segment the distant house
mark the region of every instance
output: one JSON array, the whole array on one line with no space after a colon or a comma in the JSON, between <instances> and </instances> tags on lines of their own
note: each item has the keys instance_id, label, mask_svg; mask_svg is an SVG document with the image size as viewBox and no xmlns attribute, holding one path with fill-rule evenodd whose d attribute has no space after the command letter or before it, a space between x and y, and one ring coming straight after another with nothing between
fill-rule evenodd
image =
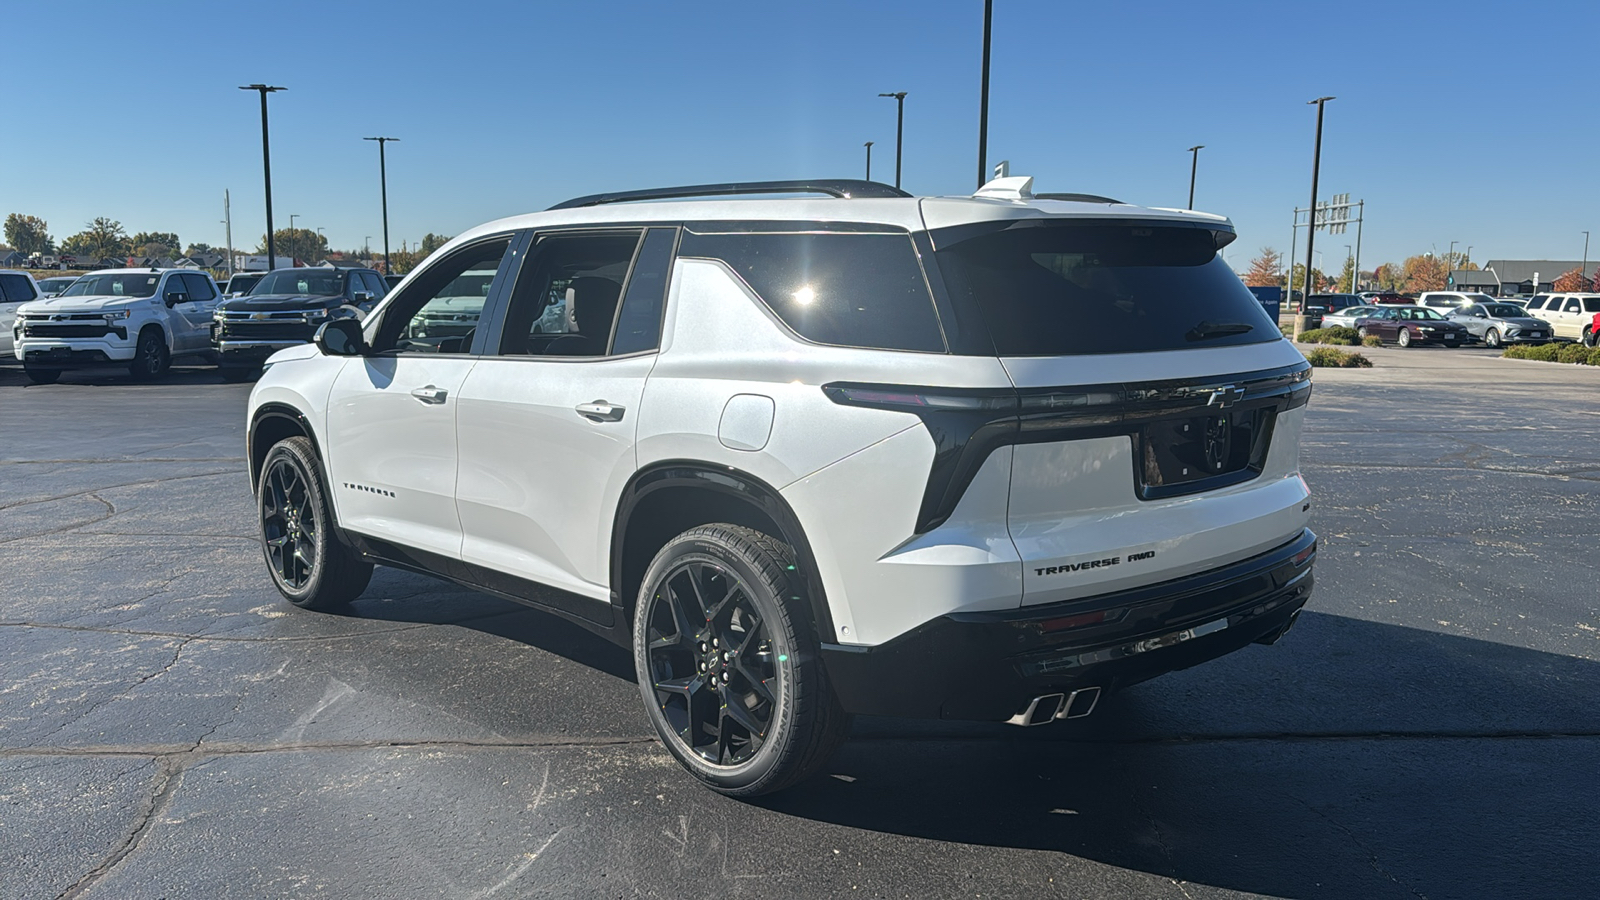
<instances>
[{"instance_id":1,"label":"distant house","mask_svg":"<svg viewBox=\"0 0 1600 900\"><path fill-rule=\"evenodd\" d=\"M1583 260L1489 260L1484 267L1484 271L1492 274L1500 286L1500 295L1529 294L1550 290L1553 282L1564 273L1584 267ZM1592 267L1586 274L1593 277ZM1594 266L1596 261L1590 260L1589 265Z\"/></svg>"},{"instance_id":2,"label":"distant house","mask_svg":"<svg viewBox=\"0 0 1600 900\"><path fill-rule=\"evenodd\" d=\"M0 268L23 268L29 256L21 251L11 250L0 254Z\"/></svg>"},{"instance_id":3,"label":"distant house","mask_svg":"<svg viewBox=\"0 0 1600 900\"><path fill-rule=\"evenodd\" d=\"M1481 270L1451 270L1450 275L1449 289L1454 291L1484 293L1494 296L1499 294L1501 290L1499 279L1492 273Z\"/></svg>"}]
</instances>

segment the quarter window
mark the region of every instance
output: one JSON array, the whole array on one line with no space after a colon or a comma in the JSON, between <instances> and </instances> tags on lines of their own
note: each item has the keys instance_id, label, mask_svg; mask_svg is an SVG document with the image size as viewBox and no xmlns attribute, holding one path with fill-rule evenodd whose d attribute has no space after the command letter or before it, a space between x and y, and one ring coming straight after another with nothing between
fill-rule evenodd
<instances>
[{"instance_id":1,"label":"quarter window","mask_svg":"<svg viewBox=\"0 0 1600 900\"><path fill-rule=\"evenodd\" d=\"M675 228L653 228L648 230L630 278L619 314L611 351L614 356L657 349L659 345L663 313L673 251L677 236Z\"/></svg>"}]
</instances>

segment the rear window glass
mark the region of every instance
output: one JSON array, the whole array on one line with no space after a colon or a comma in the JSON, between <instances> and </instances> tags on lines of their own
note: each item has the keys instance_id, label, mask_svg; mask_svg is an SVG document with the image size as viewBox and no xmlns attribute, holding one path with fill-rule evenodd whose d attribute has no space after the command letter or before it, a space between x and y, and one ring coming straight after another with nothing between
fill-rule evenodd
<instances>
[{"instance_id":1,"label":"rear window glass","mask_svg":"<svg viewBox=\"0 0 1600 900\"><path fill-rule=\"evenodd\" d=\"M1600 298L1583 298L1583 311L1588 312L1600 312Z\"/></svg>"},{"instance_id":2,"label":"rear window glass","mask_svg":"<svg viewBox=\"0 0 1600 900\"><path fill-rule=\"evenodd\" d=\"M874 349L944 352L945 345L933 301L908 233L765 233L701 234L685 233L678 255L722 260L741 277L779 319L800 336L816 343Z\"/></svg>"},{"instance_id":3,"label":"rear window glass","mask_svg":"<svg viewBox=\"0 0 1600 900\"><path fill-rule=\"evenodd\" d=\"M962 241L937 252L940 268L952 294L962 294L982 312L1000 356L1045 356L1139 352L1236 345L1282 340L1281 332L1240 279L1215 252L1212 234L1205 229L1128 225L1073 225L1014 228Z\"/></svg>"}]
</instances>

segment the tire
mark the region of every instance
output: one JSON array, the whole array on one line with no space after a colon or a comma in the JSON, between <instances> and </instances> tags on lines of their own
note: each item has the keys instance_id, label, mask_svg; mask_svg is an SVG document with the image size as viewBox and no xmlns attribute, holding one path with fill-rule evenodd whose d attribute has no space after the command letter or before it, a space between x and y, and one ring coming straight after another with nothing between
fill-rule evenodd
<instances>
[{"instance_id":1,"label":"tire","mask_svg":"<svg viewBox=\"0 0 1600 900\"><path fill-rule=\"evenodd\" d=\"M1358 337L1364 340L1369 334L1368 330L1364 327L1357 328Z\"/></svg>"},{"instance_id":2,"label":"tire","mask_svg":"<svg viewBox=\"0 0 1600 900\"><path fill-rule=\"evenodd\" d=\"M226 365L217 367L224 382L231 383L239 383L253 380L259 377L261 369L257 366L245 366Z\"/></svg>"},{"instance_id":3,"label":"tire","mask_svg":"<svg viewBox=\"0 0 1600 900\"><path fill-rule=\"evenodd\" d=\"M827 680L803 582L794 576L794 556L789 546L753 529L725 523L695 527L670 540L657 554L645 574L635 609L633 644L638 681L648 716L663 744L690 773L717 792L736 797L754 797L784 789L816 773L847 736L851 718L840 705Z\"/></svg>"},{"instance_id":4,"label":"tire","mask_svg":"<svg viewBox=\"0 0 1600 900\"><path fill-rule=\"evenodd\" d=\"M1492 348L1500 348L1502 345L1501 336L1497 328L1491 328L1486 332L1484 340L1487 347Z\"/></svg>"},{"instance_id":5,"label":"tire","mask_svg":"<svg viewBox=\"0 0 1600 900\"><path fill-rule=\"evenodd\" d=\"M147 381L160 377L170 366L170 353L165 343L163 333L157 327L147 327L139 333L134 359L129 364L130 377L136 381Z\"/></svg>"},{"instance_id":6,"label":"tire","mask_svg":"<svg viewBox=\"0 0 1600 900\"><path fill-rule=\"evenodd\" d=\"M1412 345L1412 340L1409 329L1402 328L1398 332L1396 338L1396 342L1400 348L1408 348Z\"/></svg>"},{"instance_id":7,"label":"tire","mask_svg":"<svg viewBox=\"0 0 1600 900\"><path fill-rule=\"evenodd\" d=\"M62 373L60 369L24 366L24 371L27 378L32 384L53 384L59 381Z\"/></svg>"},{"instance_id":8,"label":"tire","mask_svg":"<svg viewBox=\"0 0 1600 900\"><path fill-rule=\"evenodd\" d=\"M1582 344L1587 347L1595 347L1597 344L1597 336L1591 327L1585 327L1582 336Z\"/></svg>"},{"instance_id":9,"label":"tire","mask_svg":"<svg viewBox=\"0 0 1600 900\"><path fill-rule=\"evenodd\" d=\"M312 443L302 435L281 440L270 449L262 465L257 491L257 505L264 557L276 587L283 596L296 606L318 611L343 607L363 593L373 573L372 563L362 559L333 536L334 521L320 475L320 469Z\"/></svg>"}]
</instances>

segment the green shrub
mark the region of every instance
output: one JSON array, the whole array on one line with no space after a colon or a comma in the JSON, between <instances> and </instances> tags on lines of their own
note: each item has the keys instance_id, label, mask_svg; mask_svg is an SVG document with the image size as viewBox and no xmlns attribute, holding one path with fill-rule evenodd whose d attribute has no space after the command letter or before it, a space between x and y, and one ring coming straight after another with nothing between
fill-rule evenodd
<instances>
[{"instance_id":1,"label":"green shrub","mask_svg":"<svg viewBox=\"0 0 1600 900\"><path fill-rule=\"evenodd\" d=\"M1586 360L1586 364L1590 366L1600 366L1600 346L1591 349L1589 354Z\"/></svg>"},{"instance_id":2,"label":"green shrub","mask_svg":"<svg viewBox=\"0 0 1600 900\"><path fill-rule=\"evenodd\" d=\"M1344 351L1331 347L1317 347L1304 354L1311 366L1318 367L1354 368L1370 368L1373 364L1361 354L1351 351Z\"/></svg>"},{"instance_id":3,"label":"green shrub","mask_svg":"<svg viewBox=\"0 0 1600 900\"><path fill-rule=\"evenodd\" d=\"M1528 351L1532 348L1528 345L1512 345L1505 348L1502 353L1502 358L1517 359L1528 359Z\"/></svg>"},{"instance_id":4,"label":"green shrub","mask_svg":"<svg viewBox=\"0 0 1600 900\"><path fill-rule=\"evenodd\" d=\"M1557 354L1557 360L1562 363L1579 364L1586 362L1591 353L1590 349L1578 343L1560 344Z\"/></svg>"},{"instance_id":5,"label":"green shrub","mask_svg":"<svg viewBox=\"0 0 1600 900\"><path fill-rule=\"evenodd\" d=\"M1377 335L1368 335L1361 340L1362 345L1369 347L1382 347L1383 341L1381 337Z\"/></svg>"},{"instance_id":6,"label":"green shrub","mask_svg":"<svg viewBox=\"0 0 1600 900\"><path fill-rule=\"evenodd\" d=\"M1555 362L1559 361L1561 345L1552 343L1537 346L1529 345L1514 345L1506 348L1501 355L1505 358L1522 359L1538 361Z\"/></svg>"},{"instance_id":7,"label":"green shrub","mask_svg":"<svg viewBox=\"0 0 1600 900\"><path fill-rule=\"evenodd\" d=\"M1310 343L1348 345L1356 345L1360 343L1359 333L1353 328L1334 326L1335 327L1313 329L1303 332L1299 340L1303 343Z\"/></svg>"}]
</instances>

